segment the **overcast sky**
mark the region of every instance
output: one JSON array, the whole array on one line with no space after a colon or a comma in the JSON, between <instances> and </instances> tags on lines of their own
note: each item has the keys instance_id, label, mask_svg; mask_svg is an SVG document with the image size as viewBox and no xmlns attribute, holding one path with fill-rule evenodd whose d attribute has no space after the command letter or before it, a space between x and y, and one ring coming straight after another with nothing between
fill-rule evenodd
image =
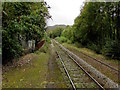
<instances>
[{"instance_id":1,"label":"overcast sky","mask_svg":"<svg viewBox=\"0 0 120 90\"><path fill-rule=\"evenodd\" d=\"M55 25L58 24L73 25L74 21L74 19L78 16L80 12L80 8L83 3L84 0L43 0L47 2L47 3L51 8L50 10L49 8L50 15L51 15L53 20L50 20L50 19L47 21L49 26Z\"/></svg>"}]
</instances>

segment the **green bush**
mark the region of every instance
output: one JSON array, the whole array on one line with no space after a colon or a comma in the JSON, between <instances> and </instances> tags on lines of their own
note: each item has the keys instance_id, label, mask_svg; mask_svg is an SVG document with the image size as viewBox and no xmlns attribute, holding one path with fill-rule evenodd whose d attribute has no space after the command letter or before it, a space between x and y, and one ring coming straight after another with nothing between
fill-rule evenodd
<instances>
[{"instance_id":1,"label":"green bush","mask_svg":"<svg viewBox=\"0 0 120 90\"><path fill-rule=\"evenodd\" d=\"M3 64L7 64L8 62L12 62L13 59L18 57L22 55L23 55L23 49L22 42L23 40L27 42L29 40L35 40L37 42L41 40L43 38L44 32L46 25L46 19L50 18L50 16L48 10L47 4L46 4L43 2L38 3L14 2L15 3L8 2L4 2L2 5L2 38L2 56ZM27 51L24 52L27 53ZM0 45L1 47L1 43Z\"/></svg>"},{"instance_id":2,"label":"green bush","mask_svg":"<svg viewBox=\"0 0 120 90\"><path fill-rule=\"evenodd\" d=\"M72 41L71 40L67 40L68 45L69 44L72 44Z\"/></svg>"},{"instance_id":3,"label":"green bush","mask_svg":"<svg viewBox=\"0 0 120 90\"><path fill-rule=\"evenodd\" d=\"M100 52L101 54L101 46L99 45L97 45L93 43L92 44L88 44L87 47L88 48L95 51L95 52L99 54Z\"/></svg>"},{"instance_id":4,"label":"green bush","mask_svg":"<svg viewBox=\"0 0 120 90\"><path fill-rule=\"evenodd\" d=\"M47 53L48 47L49 46L46 45L42 46L39 50L40 52Z\"/></svg>"},{"instance_id":5,"label":"green bush","mask_svg":"<svg viewBox=\"0 0 120 90\"><path fill-rule=\"evenodd\" d=\"M16 58L18 58L21 54L22 56L23 50L23 49L19 42L18 41L14 39L10 39L10 37L7 41L6 38L3 36L4 37L2 38L6 40L3 40L3 41L2 49L3 49L2 53L2 57L3 61L2 60L3 64L5 64L9 61L12 62L11 59Z\"/></svg>"},{"instance_id":6,"label":"green bush","mask_svg":"<svg viewBox=\"0 0 120 90\"><path fill-rule=\"evenodd\" d=\"M64 29L65 28L58 27L57 28L53 30L50 32L49 33L50 38L53 38L60 37L62 32Z\"/></svg>"},{"instance_id":7,"label":"green bush","mask_svg":"<svg viewBox=\"0 0 120 90\"><path fill-rule=\"evenodd\" d=\"M45 33L44 36L43 40L44 38L48 44L51 44L51 40L47 33Z\"/></svg>"},{"instance_id":8,"label":"green bush","mask_svg":"<svg viewBox=\"0 0 120 90\"><path fill-rule=\"evenodd\" d=\"M66 38L62 36L60 37L58 37L55 39L61 43L67 42L67 38Z\"/></svg>"},{"instance_id":9,"label":"green bush","mask_svg":"<svg viewBox=\"0 0 120 90\"><path fill-rule=\"evenodd\" d=\"M83 47L81 43L77 42L75 42L74 45L79 48L82 47Z\"/></svg>"},{"instance_id":10,"label":"green bush","mask_svg":"<svg viewBox=\"0 0 120 90\"><path fill-rule=\"evenodd\" d=\"M114 40L108 40L102 50L102 54L106 56L113 57L111 58L119 59L120 61L120 42L118 42Z\"/></svg>"}]
</instances>

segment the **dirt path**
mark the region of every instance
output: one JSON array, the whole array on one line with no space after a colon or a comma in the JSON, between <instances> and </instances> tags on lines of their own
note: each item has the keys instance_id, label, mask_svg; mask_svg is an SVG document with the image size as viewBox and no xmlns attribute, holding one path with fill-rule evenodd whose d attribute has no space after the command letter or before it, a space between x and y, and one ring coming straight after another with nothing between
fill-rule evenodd
<instances>
[{"instance_id":1,"label":"dirt path","mask_svg":"<svg viewBox=\"0 0 120 90\"><path fill-rule=\"evenodd\" d=\"M47 79L48 85L47 83L47 88L67 88L62 75L60 70L57 64L56 59L56 54L55 53L53 44L51 44L50 48L49 52L50 50L50 58L48 62L48 72Z\"/></svg>"}]
</instances>

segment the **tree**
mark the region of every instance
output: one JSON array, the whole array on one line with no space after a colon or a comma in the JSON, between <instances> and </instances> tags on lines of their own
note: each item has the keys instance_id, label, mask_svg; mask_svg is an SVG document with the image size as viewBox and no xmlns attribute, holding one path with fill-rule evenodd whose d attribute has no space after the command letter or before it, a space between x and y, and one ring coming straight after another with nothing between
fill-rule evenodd
<instances>
[{"instance_id":1,"label":"tree","mask_svg":"<svg viewBox=\"0 0 120 90\"><path fill-rule=\"evenodd\" d=\"M3 40L2 44L3 56L3 64L7 63L7 62L12 60L12 59L21 55L22 55L23 51L23 48L21 44L21 38L24 38L26 41L34 39L37 42L41 40L44 35L45 25L46 27L46 22L45 22L50 16L48 11L48 7L46 2L33 3L31 2L4 2L2 5L3 9L2 10L2 30L3 34L2 38Z\"/></svg>"},{"instance_id":2,"label":"tree","mask_svg":"<svg viewBox=\"0 0 120 90\"><path fill-rule=\"evenodd\" d=\"M51 38L55 38L61 36L62 32L64 29L65 28L58 27L57 28L49 32L49 35Z\"/></svg>"},{"instance_id":3,"label":"tree","mask_svg":"<svg viewBox=\"0 0 120 90\"><path fill-rule=\"evenodd\" d=\"M83 7L82 7L80 11L80 15L74 20L74 25L70 28L66 28L62 33L63 36L70 39L72 37L74 42L78 42L78 43L83 45L84 46L96 51L98 53L103 53L104 55L108 55L109 53L109 56L115 58L120 59L120 40L120 26L119 24L120 20L119 16L120 8L120 3L118 2L86 2ZM72 35L71 33L72 31Z\"/></svg>"}]
</instances>

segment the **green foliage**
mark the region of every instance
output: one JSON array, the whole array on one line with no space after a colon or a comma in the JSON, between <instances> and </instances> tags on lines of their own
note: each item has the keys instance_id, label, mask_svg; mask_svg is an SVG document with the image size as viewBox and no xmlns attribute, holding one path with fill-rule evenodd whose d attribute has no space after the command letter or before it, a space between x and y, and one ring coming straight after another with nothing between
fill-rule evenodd
<instances>
[{"instance_id":1,"label":"green foliage","mask_svg":"<svg viewBox=\"0 0 120 90\"><path fill-rule=\"evenodd\" d=\"M79 48L83 47L82 44L78 43L79 42L75 42L74 45Z\"/></svg>"},{"instance_id":2,"label":"green foliage","mask_svg":"<svg viewBox=\"0 0 120 90\"><path fill-rule=\"evenodd\" d=\"M17 57L21 55L22 55L23 51L22 42L21 44L22 40L25 40L27 42L29 40L33 40L33 38L36 42L36 43L40 41L44 35L44 31L46 26L46 19L50 17L47 6L48 5L44 2L35 3L29 2L4 2L2 5L2 28L3 33L2 37L3 41L2 45L3 53L3 64L6 63L12 59Z\"/></svg>"},{"instance_id":3,"label":"green foliage","mask_svg":"<svg viewBox=\"0 0 120 90\"><path fill-rule=\"evenodd\" d=\"M93 43L92 44L88 44L87 47L88 48L93 50L97 53L99 53L97 54L101 53L101 46Z\"/></svg>"},{"instance_id":4,"label":"green foliage","mask_svg":"<svg viewBox=\"0 0 120 90\"><path fill-rule=\"evenodd\" d=\"M61 36L61 34L64 29L65 28L58 27L50 32L49 33L50 38L53 38Z\"/></svg>"},{"instance_id":5,"label":"green foliage","mask_svg":"<svg viewBox=\"0 0 120 90\"><path fill-rule=\"evenodd\" d=\"M60 37L56 37L55 39L60 42L62 43L67 42L67 38L66 38L62 36Z\"/></svg>"},{"instance_id":6,"label":"green foliage","mask_svg":"<svg viewBox=\"0 0 120 90\"><path fill-rule=\"evenodd\" d=\"M46 32L44 34L43 40L44 38L45 42L43 46L39 49L40 52L47 53L48 51L49 46L51 43L50 37L48 36Z\"/></svg>"},{"instance_id":7,"label":"green foliage","mask_svg":"<svg viewBox=\"0 0 120 90\"><path fill-rule=\"evenodd\" d=\"M118 58L120 57L119 50L118 52L120 46L119 44L115 44L120 40L120 26L118 24L119 20L120 22L119 13L120 3L116 2L112 3L113 2L97 2L95 3L91 2L87 2L89 3L85 3L84 7L81 10L81 12L79 16L75 19L74 24L72 27L74 30L73 37L74 42L78 42L78 43L95 51L98 53L102 53L103 52L103 54L112 57ZM109 38L109 40L107 39L105 38ZM102 50L103 48L103 51Z\"/></svg>"},{"instance_id":8,"label":"green foliage","mask_svg":"<svg viewBox=\"0 0 120 90\"><path fill-rule=\"evenodd\" d=\"M67 38L69 40L68 43L72 43L73 41L73 32L74 34L73 29L71 26L68 26L63 30L62 35L62 36Z\"/></svg>"},{"instance_id":9,"label":"green foliage","mask_svg":"<svg viewBox=\"0 0 120 90\"><path fill-rule=\"evenodd\" d=\"M82 7L80 11L80 15L74 20L74 25L72 26L67 26L63 31L61 36L56 39L61 42L65 42L65 40L69 43L76 43L74 44L78 47L82 47L83 46L91 49L98 53L103 53L104 55L116 58L120 59L118 58L120 57L119 50L120 44L116 44L120 41L120 24L119 26L120 19L119 15L120 9L120 3L118 2L86 2L83 7ZM60 37L63 36L62 38ZM64 37L66 38L63 38ZM109 39L106 39L107 38ZM71 41L68 41L69 40Z\"/></svg>"},{"instance_id":10,"label":"green foliage","mask_svg":"<svg viewBox=\"0 0 120 90\"><path fill-rule=\"evenodd\" d=\"M112 57L113 58L120 59L120 42L116 42L115 40L110 41L112 40L108 40L105 45L103 49L102 48L102 53L106 56Z\"/></svg>"},{"instance_id":11,"label":"green foliage","mask_svg":"<svg viewBox=\"0 0 120 90\"><path fill-rule=\"evenodd\" d=\"M69 44L72 44L72 41L71 40L67 40L68 45Z\"/></svg>"},{"instance_id":12,"label":"green foliage","mask_svg":"<svg viewBox=\"0 0 120 90\"><path fill-rule=\"evenodd\" d=\"M45 53L47 53L48 49L48 46L46 44L42 47L41 47L39 51Z\"/></svg>"},{"instance_id":13,"label":"green foliage","mask_svg":"<svg viewBox=\"0 0 120 90\"><path fill-rule=\"evenodd\" d=\"M50 37L47 37L46 40L47 43L50 44L51 44L51 40Z\"/></svg>"},{"instance_id":14,"label":"green foliage","mask_svg":"<svg viewBox=\"0 0 120 90\"><path fill-rule=\"evenodd\" d=\"M23 52L22 47L19 42L15 37L15 35L14 37L11 33L10 35L8 31L7 33L7 29L6 31L4 30L3 29L3 34L2 39L3 39L2 43L3 53L2 51L3 56L2 54L3 58L3 63L7 63L9 58L9 60L15 57L17 57L22 54L22 50Z\"/></svg>"}]
</instances>

